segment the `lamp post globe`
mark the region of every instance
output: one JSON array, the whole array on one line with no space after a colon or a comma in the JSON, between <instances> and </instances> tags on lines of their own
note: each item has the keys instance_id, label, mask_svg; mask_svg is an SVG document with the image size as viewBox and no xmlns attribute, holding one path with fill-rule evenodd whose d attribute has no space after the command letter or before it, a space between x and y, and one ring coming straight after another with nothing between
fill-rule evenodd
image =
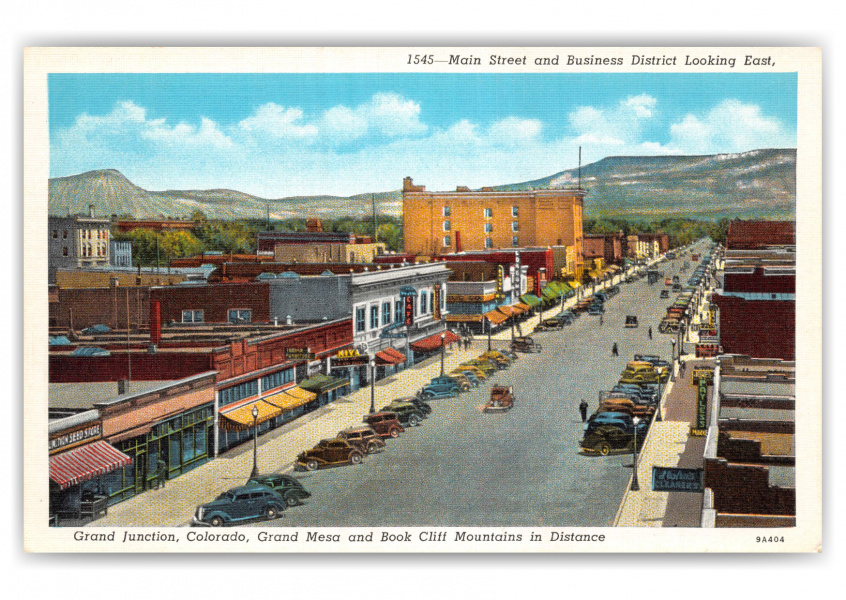
<instances>
[{"instance_id":1,"label":"lamp post globe","mask_svg":"<svg viewBox=\"0 0 846 600\"><path fill-rule=\"evenodd\" d=\"M257 406L254 404L251 413L253 417L254 421L254 443L253 462L253 466L251 474L251 477L255 477L259 475L257 464L257 420L259 413Z\"/></svg>"}]
</instances>

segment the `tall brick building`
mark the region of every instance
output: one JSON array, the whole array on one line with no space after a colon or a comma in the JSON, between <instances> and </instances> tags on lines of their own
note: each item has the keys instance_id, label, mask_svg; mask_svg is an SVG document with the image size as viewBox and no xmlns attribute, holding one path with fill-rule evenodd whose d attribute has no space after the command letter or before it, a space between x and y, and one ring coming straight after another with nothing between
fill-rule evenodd
<instances>
[{"instance_id":1,"label":"tall brick building","mask_svg":"<svg viewBox=\"0 0 846 600\"><path fill-rule=\"evenodd\" d=\"M580 189L553 189L518 191L494 191L488 187L474 192L463 186L451 192L427 192L424 186L414 185L411 177L406 177L403 183L403 211L405 252L427 255L521 247L574 246L580 262L582 254L583 232L583 201L587 191Z\"/></svg>"}]
</instances>

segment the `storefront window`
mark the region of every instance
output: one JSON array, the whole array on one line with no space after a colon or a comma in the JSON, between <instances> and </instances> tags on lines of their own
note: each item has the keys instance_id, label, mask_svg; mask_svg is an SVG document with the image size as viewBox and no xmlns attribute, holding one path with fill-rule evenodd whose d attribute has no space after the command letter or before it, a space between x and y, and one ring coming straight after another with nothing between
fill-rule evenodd
<instances>
[{"instance_id":1,"label":"storefront window","mask_svg":"<svg viewBox=\"0 0 846 600\"><path fill-rule=\"evenodd\" d=\"M365 313L365 307L360 307L356 309L356 332L363 332L366 330Z\"/></svg>"},{"instance_id":2,"label":"storefront window","mask_svg":"<svg viewBox=\"0 0 846 600\"><path fill-rule=\"evenodd\" d=\"M379 309L378 305L374 306L371 306L370 313L370 323L371 329L375 329L379 327Z\"/></svg>"},{"instance_id":3,"label":"storefront window","mask_svg":"<svg viewBox=\"0 0 846 600\"><path fill-rule=\"evenodd\" d=\"M420 310L421 314L426 312L427 306L428 306L427 299L427 292L425 291L421 291L420 298Z\"/></svg>"}]
</instances>

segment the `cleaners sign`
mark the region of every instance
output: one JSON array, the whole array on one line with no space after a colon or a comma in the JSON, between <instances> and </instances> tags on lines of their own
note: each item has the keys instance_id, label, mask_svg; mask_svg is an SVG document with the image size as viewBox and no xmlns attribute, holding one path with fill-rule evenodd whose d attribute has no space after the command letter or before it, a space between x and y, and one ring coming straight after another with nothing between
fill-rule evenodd
<instances>
[{"instance_id":1,"label":"cleaners sign","mask_svg":"<svg viewBox=\"0 0 846 600\"><path fill-rule=\"evenodd\" d=\"M652 480L652 490L658 492L685 492L700 493L704 491L704 469L698 469L672 468L664 467L653 467Z\"/></svg>"}]
</instances>

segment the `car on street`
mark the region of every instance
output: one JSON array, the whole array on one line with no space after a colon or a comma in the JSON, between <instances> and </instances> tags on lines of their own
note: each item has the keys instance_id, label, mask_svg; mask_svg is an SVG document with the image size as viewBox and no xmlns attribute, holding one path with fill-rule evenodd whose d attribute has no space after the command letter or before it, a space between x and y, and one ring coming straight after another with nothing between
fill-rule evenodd
<instances>
[{"instance_id":1,"label":"car on street","mask_svg":"<svg viewBox=\"0 0 846 600\"><path fill-rule=\"evenodd\" d=\"M373 428L380 437L385 438L397 438L404 430L398 419L396 414L392 412L378 412L363 416L363 422Z\"/></svg>"},{"instance_id":2,"label":"car on street","mask_svg":"<svg viewBox=\"0 0 846 600\"><path fill-rule=\"evenodd\" d=\"M511 349L516 352L533 353L538 353L542 351L542 345L535 342L530 336L520 336L514 338L511 345Z\"/></svg>"},{"instance_id":3,"label":"car on street","mask_svg":"<svg viewBox=\"0 0 846 600\"><path fill-rule=\"evenodd\" d=\"M451 390L457 385L460 392L467 391L470 386L470 382L463 382L450 375L444 375L442 376L438 376L432 379L426 387L444 387Z\"/></svg>"},{"instance_id":4,"label":"car on street","mask_svg":"<svg viewBox=\"0 0 846 600\"><path fill-rule=\"evenodd\" d=\"M542 320L538 323L534 330L535 332L539 332L559 330L563 328L564 324L556 318L550 318Z\"/></svg>"},{"instance_id":5,"label":"car on street","mask_svg":"<svg viewBox=\"0 0 846 600\"><path fill-rule=\"evenodd\" d=\"M410 402L406 402L401 400L395 400L381 409L382 413L386 411L395 413L400 423L405 427L410 427L419 426L422 421L426 418L426 414L416 406Z\"/></svg>"},{"instance_id":6,"label":"car on street","mask_svg":"<svg viewBox=\"0 0 846 600\"><path fill-rule=\"evenodd\" d=\"M356 427L351 427L338 432L337 437L345 440L362 451L366 454L371 454L382 451L386 447L386 443L376 432L372 427L366 426L360 426Z\"/></svg>"},{"instance_id":7,"label":"car on street","mask_svg":"<svg viewBox=\"0 0 846 600\"><path fill-rule=\"evenodd\" d=\"M256 485L268 487L278 494L285 501L286 505L290 507L302 504L304 500L312 496L304 487L300 481L290 474L278 474L257 475L250 478L246 485Z\"/></svg>"},{"instance_id":8,"label":"car on street","mask_svg":"<svg viewBox=\"0 0 846 600\"><path fill-rule=\"evenodd\" d=\"M447 376L435 378L428 384L422 388L419 395L424 399L451 397L458 395L462 390L461 385L454 379Z\"/></svg>"},{"instance_id":9,"label":"car on street","mask_svg":"<svg viewBox=\"0 0 846 600\"><path fill-rule=\"evenodd\" d=\"M584 438L579 442L580 450L587 454L591 454L595 453L602 456L606 456L613 452L633 452L634 448L634 435L614 426L599 426L589 433L585 433ZM639 429L638 434L638 447L641 447L646 433L645 429Z\"/></svg>"},{"instance_id":10,"label":"car on street","mask_svg":"<svg viewBox=\"0 0 846 600\"><path fill-rule=\"evenodd\" d=\"M455 369L468 374L468 378L471 374L480 382L485 381L487 378L486 374L480 369L472 365L466 364L461 364Z\"/></svg>"},{"instance_id":11,"label":"car on street","mask_svg":"<svg viewBox=\"0 0 846 600\"><path fill-rule=\"evenodd\" d=\"M628 315L627 314L624 327L629 328L634 328L638 327L638 320L637 316L633 315Z\"/></svg>"},{"instance_id":12,"label":"car on street","mask_svg":"<svg viewBox=\"0 0 846 600\"><path fill-rule=\"evenodd\" d=\"M663 299L668 299L669 297L669 290L665 289L662 289L659 294L659 297Z\"/></svg>"},{"instance_id":13,"label":"car on street","mask_svg":"<svg viewBox=\"0 0 846 600\"><path fill-rule=\"evenodd\" d=\"M610 296L614 296L620 293L620 287L616 285L615 285L606 289L606 293Z\"/></svg>"},{"instance_id":14,"label":"car on street","mask_svg":"<svg viewBox=\"0 0 846 600\"><path fill-rule=\"evenodd\" d=\"M318 469L341 464L360 464L364 458L364 453L355 446L346 440L338 438L321 440L313 449L302 452L296 459L295 468L301 470L314 471Z\"/></svg>"},{"instance_id":15,"label":"car on street","mask_svg":"<svg viewBox=\"0 0 846 600\"><path fill-rule=\"evenodd\" d=\"M513 389L511 386L496 385L491 388L490 399L483 409L484 413L495 413L506 412L513 407L514 400Z\"/></svg>"},{"instance_id":16,"label":"car on street","mask_svg":"<svg viewBox=\"0 0 846 600\"><path fill-rule=\"evenodd\" d=\"M496 350L492 350L484 353L479 357L481 358L488 359L492 358L496 360L504 363L510 366L514 359L511 357Z\"/></svg>"},{"instance_id":17,"label":"car on street","mask_svg":"<svg viewBox=\"0 0 846 600\"><path fill-rule=\"evenodd\" d=\"M458 370L454 370L447 374L459 383L463 389L468 389L471 387L478 387L480 381L470 373Z\"/></svg>"},{"instance_id":18,"label":"car on street","mask_svg":"<svg viewBox=\"0 0 846 600\"><path fill-rule=\"evenodd\" d=\"M247 485L233 488L219 495L214 501L201 505L196 509L192 522L194 526L209 526L216 527L251 520L264 519L271 520L276 518L285 508L286 504L281 496L268 487L259 485Z\"/></svg>"},{"instance_id":19,"label":"car on street","mask_svg":"<svg viewBox=\"0 0 846 600\"><path fill-rule=\"evenodd\" d=\"M635 424L632 417L623 413L598 413L585 425L585 435L592 433L601 426L611 426L619 428L624 432L633 433ZM640 421L637 425L639 431L648 429L648 421Z\"/></svg>"},{"instance_id":20,"label":"car on street","mask_svg":"<svg viewBox=\"0 0 846 600\"><path fill-rule=\"evenodd\" d=\"M623 372L618 383L657 383L660 379L659 373L652 365L639 363L634 365L630 363Z\"/></svg>"},{"instance_id":21,"label":"car on street","mask_svg":"<svg viewBox=\"0 0 846 600\"><path fill-rule=\"evenodd\" d=\"M636 361L647 362L653 365L653 366L668 369L670 368L670 363L657 355L649 355L635 354L633 358Z\"/></svg>"},{"instance_id":22,"label":"car on street","mask_svg":"<svg viewBox=\"0 0 846 600\"><path fill-rule=\"evenodd\" d=\"M497 365L493 362L489 360L485 359L476 358L464 362L463 365L469 365L474 366L483 371L488 377L495 373L498 370L500 370Z\"/></svg>"},{"instance_id":23,"label":"car on street","mask_svg":"<svg viewBox=\"0 0 846 600\"><path fill-rule=\"evenodd\" d=\"M595 303L590 306L588 310L588 314L593 316L600 315L605 312L604 305L601 303Z\"/></svg>"}]
</instances>

